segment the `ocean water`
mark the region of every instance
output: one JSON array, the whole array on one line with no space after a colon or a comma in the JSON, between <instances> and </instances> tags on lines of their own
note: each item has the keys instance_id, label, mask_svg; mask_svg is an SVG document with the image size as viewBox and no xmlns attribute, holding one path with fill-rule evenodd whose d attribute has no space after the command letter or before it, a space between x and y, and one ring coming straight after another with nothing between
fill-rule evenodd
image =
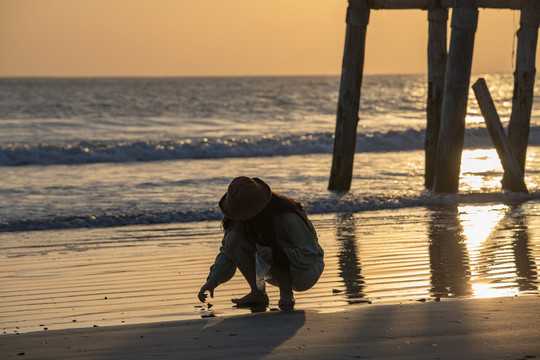
<instances>
[{"instance_id":1,"label":"ocean water","mask_svg":"<svg viewBox=\"0 0 540 360\"><path fill-rule=\"evenodd\" d=\"M137 224L189 222L220 219L217 202L233 177L240 175L257 176L265 179L275 190L299 199L312 214L409 207L451 201L425 192L423 188L423 145L425 128L426 78L423 74L402 76L366 76L363 84L353 185L346 195L326 190L330 169L339 82L339 77L152 78L56 79L38 78L0 79L0 232L90 227L94 228ZM501 168L471 91L459 202L495 201L508 196L500 191ZM527 180L532 199L538 198L540 179L540 105L536 99L532 115ZM510 115L513 80L511 74L480 74L487 82L502 120L505 125Z\"/></svg>"},{"instance_id":2,"label":"ocean water","mask_svg":"<svg viewBox=\"0 0 540 360\"><path fill-rule=\"evenodd\" d=\"M217 204L232 178L241 175L262 177L275 190L303 202L325 248L325 271L314 289L295 294L298 308L332 312L352 306L459 297L511 296L538 292L540 255L540 102L534 101L525 178L530 194L512 194L501 191L502 168L471 91L470 95L459 195L436 195L423 189L426 75L364 77L353 181L349 193L327 191L340 77L155 78L57 79L0 79L0 286L0 326L5 334L50 329L127 324L240 314L250 310L231 308L230 298L244 295L248 286L239 274L216 290L213 307L200 304L195 296L205 280L221 240L220 215ZM478 74L472 78L485 77L504 125L509 122L513 81L512 74ZM277 289L269 285L270 307L277 307Z\"/></svg>"}]
</instances>

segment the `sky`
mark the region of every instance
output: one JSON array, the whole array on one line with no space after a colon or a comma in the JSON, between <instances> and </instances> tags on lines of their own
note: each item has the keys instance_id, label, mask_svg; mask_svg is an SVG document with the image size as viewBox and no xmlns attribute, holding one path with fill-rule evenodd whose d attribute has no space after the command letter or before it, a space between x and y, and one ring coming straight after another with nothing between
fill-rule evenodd
<instances>
[{"instance_id":1,"label":"sky","mask_svg":"<svg viewBox=\"0 0 540 360\"><path fill-rule=\"evenodd\" d=\"M0 0L0 77L15 76L236 76L277 75L337 75L341 73L345 28L346 0L60 0ZM364 74L403 74L427 72L427 12L419 10L372 10L367 33L366 55L364 69ZM488 10L480 9L472 72L512 72L514 68L515 34L519 25L519 12L508 10Z\"/></svg>"}]
</instances>

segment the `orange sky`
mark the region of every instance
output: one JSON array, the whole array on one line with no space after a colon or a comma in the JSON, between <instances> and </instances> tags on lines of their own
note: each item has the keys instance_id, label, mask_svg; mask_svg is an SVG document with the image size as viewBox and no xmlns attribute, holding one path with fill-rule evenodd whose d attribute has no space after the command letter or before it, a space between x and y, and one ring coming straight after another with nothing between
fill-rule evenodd
<instances>
[{"instance_id":1,"label":"orange sky","mask_svg":"<svg viewBox=\"0 0 540 360\"><path fill-rule=\"evenodd\" d=\"M159 76L266 75L332 75L340 73L345 30L346 0L140 0L0 0L0 76ZM365 68L366 74L409 73L425 73L427 69L426 60L427 38L427 12L387 10L372 12L368 29ZM481 10L476 38L473 72L513 72L512 56L513 44L516 40L513 36L519 24L519 13L508 10Z\"/></svg>"}]
</instances>

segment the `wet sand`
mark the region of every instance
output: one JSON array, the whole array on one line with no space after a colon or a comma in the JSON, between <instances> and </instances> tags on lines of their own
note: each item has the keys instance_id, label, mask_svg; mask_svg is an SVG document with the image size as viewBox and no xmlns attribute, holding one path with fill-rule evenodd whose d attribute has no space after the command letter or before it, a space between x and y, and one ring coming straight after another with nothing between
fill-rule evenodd
<instances>
[{"instance_id":1,"label":"wet sand","mask_svg":"<svg viewBox=\"0 0 540 360\"><path fill-rule=\"evenodd\" d=\"M271 312L249 315L136 325L37 332L17 335L0 336L0 350L4 359L151 359L212 359L217 358L246 359L349 359L353 358L406 359L525 359L540 358L540 298L537 294L519 297L459 300L359 307L336 313L320 313L311 311Z\"/></svg>"},{"instance_id":2,"label":"wet sand","mask_svg":"<svg viewBox=\"0 0 540 360\"><path fill-rule=\"evenodd\" d=\"M217 287L211 307L198 302L196 295L217 252L221 235L218 221L200 223L157 225L103 229L85 229L1 234L0 303L0 327L4 335L74 328L87 328L199 319L208 316L219 318L248 315L251 310L234 308L229 300L247 293L246 283L238 273L230 282ZM374 211L354 214L311 215L326 253L326 268L318 284L310 291L295 294L298 310L324 314L345 311L354 311L377 305L433 302L437 299L468 299L538 294L538 266L540 259L540 210L538 202L529 202L521 205L481 204ZM277 308L278 295L276 287L268 286L270 302L267 312Z\"/></svg>"}]
</instances>

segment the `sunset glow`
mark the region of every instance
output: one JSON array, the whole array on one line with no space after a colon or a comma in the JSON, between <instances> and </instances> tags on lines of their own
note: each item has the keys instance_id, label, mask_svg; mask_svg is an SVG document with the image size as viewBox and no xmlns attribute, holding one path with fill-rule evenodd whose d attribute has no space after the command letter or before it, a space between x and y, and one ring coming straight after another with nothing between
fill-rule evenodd
<instances>
[{"instance_id":1,"label":"sunset glow","mask_svg":"<svg viewBox=\"0 0 540 360\"><path fill-rule=\"evenodd\" d=\"M174 0L151 1L147 0L50 0L46 1L24 0L2 0L0 7L0 76L186 76L209 75L336 75L340 73L345 33L345 17L347 5L346 0L288 1L256 2L245 0L220 1ZM427 73L427 12L418 10L375 10L371 12L366 45L365 74ZM513 58L514 35L519 25L519 12L507 10L481 10L475 44L476 48L472 72L511 72L515 62Z\"/></svg>"}]
</instances>

